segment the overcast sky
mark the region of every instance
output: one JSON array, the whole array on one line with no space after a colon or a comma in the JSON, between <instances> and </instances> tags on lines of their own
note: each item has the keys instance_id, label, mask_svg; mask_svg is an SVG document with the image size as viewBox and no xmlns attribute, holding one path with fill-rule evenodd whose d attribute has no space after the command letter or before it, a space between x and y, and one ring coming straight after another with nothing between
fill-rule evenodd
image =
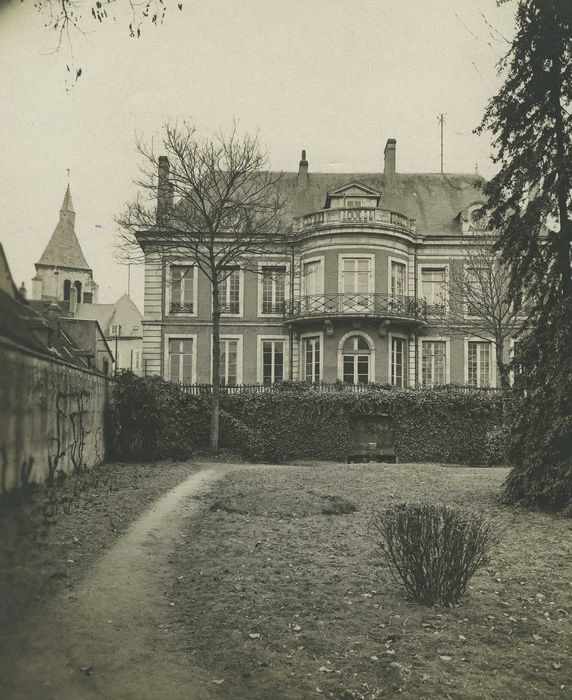
<instances>
[{"instance_id":1,"label":"overcast sky","mask_svg":"<svg viewBox=\"0 0 572 700\"><path fill-rule=\"evenodd\" d=\"M0 233L15 280L29 287L35 266L55 226L70 172L70 182L76 213L76 231L100 289L100 302L112 302L127 289L127 271L114 261L115 217L134 193L133 180L137 174L136 134L159 143L163 124L187 118L202 128L227 128L235 117L245 131L258 132L270 152L272 168L296 171L302 147L307 150L310 171L382 171L385 140L397 138L397 170L403 172L439 172L439 113L445 113L445 171L475 172L476 163L484 177L495 172L489 158L489 139L472 134L488 98L499 88L495 65L508 46L500 36L512 37L513 4L497 7L494 0L185 0L182 13L171 0L163 26L146 26L140 40L128 38L128 16L121 7L117 19L100 24L86 18L82 25L88 34L73 36L73 59L65 45L56 53L57 36L44 28L45 19L36 13L32 0L0 0L0 96L3 107L0 119ZM142 270L132 270L132 295L142 309ZM82 68L83 76L70 90L65 65L73 62Z\"/></svg>"}]
</instances>

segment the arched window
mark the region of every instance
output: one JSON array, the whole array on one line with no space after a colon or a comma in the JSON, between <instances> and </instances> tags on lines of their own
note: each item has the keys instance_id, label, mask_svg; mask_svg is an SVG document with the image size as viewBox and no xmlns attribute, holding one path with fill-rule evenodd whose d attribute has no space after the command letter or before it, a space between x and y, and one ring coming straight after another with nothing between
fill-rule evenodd
<instances>
[{"instance_id":1,"label":"arched window","mask_svg":"<svg viewBox=\"0 0 572 700\"><path fill-rule=\"evenodd\" d=\"M65 301L70 301L71 282L69 279L65 279L67 280L64 280L63 293L63 300Z\"/></svg>"},{"instance_id":2,"label":"arched window","mask_svg":"<svg viewBox=\"0 0 572 700\"><path fill-rule=\"evenodd\" d=\"M350 335L343 344L342 353L343 381L352 384L364 384L369 382L370 374L371 351L370 346L366 339L362 336L358 335Z\"/></svg>"},{"instance_id":3,"label":"arched window","mask_svg":"<svg viewBox=\"0 0 572 700\"><path fill-rule=\"evenodd\" d=\"M80 303L82 302L82 283L77 280L74 282L74 286L77 291L77 302Z\"/></svg>"}]
</instances>

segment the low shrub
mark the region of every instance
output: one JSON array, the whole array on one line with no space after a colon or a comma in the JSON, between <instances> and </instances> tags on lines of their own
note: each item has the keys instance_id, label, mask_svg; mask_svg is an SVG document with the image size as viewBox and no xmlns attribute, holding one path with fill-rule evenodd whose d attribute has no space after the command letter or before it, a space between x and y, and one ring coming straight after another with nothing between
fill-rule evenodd
<instances>
[{"instance_id":1,"label":"low shrub","mask_svg":"<svg viewBox=\"0 0 572 700\"><path fill-rule=\"evenodd\" d=\"M484 463L489 466L499 465L507 463L507 453L509 441L508 429L503 425L499 425L494 427L486 433L485 437L484 452Z\"/></svg>"},{"instance_id":2,"label":"low shrub","mask_svg":"<svg viewBox=\"0 0 572 700\"><path fill-rule=\"evenodd\" d=\"M451 606L457 604L466 591L468 583L477 570L488 563L491 550L499 541L500 535L497 524L469 511L423 503L399 503L373 516L371 526L378 553L384 558L394 579L405 587L407 592L415 602L426 605Z\"/></svg>"}]
</instances>

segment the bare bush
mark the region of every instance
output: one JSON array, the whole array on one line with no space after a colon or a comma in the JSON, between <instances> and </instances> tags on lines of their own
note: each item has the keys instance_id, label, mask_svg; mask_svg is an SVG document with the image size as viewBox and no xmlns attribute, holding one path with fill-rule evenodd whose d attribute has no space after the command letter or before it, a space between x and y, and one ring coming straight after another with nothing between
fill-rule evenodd
<instances>
[{"instance_id":1,"label":"bare bush","mask_svg":"<svg viewBox=\"0 0 572 700\"><path fill-rule=\"evenodd\" d=\"M502 534L496 522L469 511L424 503L399 503L375 515L371 522L371 529L376 541L376 548L385 560L394 579L403 586L414 601L421 604L447 606L456 605L466 591L468 583L477 570L488 563L491 550L498 542Z\"/></svg>"}]
</instances>

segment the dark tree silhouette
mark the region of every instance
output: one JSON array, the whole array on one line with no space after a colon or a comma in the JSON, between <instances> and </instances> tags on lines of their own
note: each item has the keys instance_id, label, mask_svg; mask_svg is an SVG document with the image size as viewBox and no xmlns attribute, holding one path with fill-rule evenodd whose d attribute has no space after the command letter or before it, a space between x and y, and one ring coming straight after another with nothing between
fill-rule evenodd
<instances>
[{"instance_id":1,"label":"dark tree silhouette","mask_svg":"<svg viewBox=\"0 0 572 700\"><path fill-rule=\"evenodd\" d=\"M516 9L516 35L500 67L505 79L500 91L489 101L479 131L490 130L494 136L495 162L501 165L498 174L485 185L491 226L499 232L498 249L504 262L510 266L510 297L515 302L525 293L529 301L529 318L517 347L518 371L509 423L510 433L509 458L513 468L506 482L505 495L507 500L538 504L545 507L562 508L572 503L572 286L571 263L572 224L571 218L572 164L572 3L568 0L519 0Z\"/></svg>"}]
</instances>

